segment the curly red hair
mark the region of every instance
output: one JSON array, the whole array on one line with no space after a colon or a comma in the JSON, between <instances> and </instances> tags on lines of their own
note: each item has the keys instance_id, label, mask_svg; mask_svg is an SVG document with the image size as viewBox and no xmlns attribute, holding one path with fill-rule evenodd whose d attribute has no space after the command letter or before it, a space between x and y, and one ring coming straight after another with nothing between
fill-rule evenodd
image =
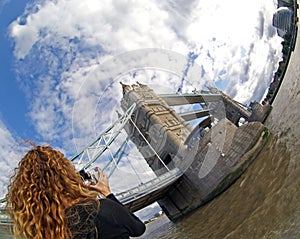
<instances>
[{"instance_id":1,"label":"curly red hair","mask_svg":"<svg viewBox=\"0 0 300 239\"><path fill-rule=\"evenodd\" d=\"M15 174L11 179L6 198L8 211L14 223L14 235L18 237L34 239L60 238L62 239L71 238L70 233L67 227L64 210L77 202L86 199L96 199L97 193L84 187L82 178L73 165L62 153L53 149L49 146L35 146L35 148L29 151L22 159L15 170Z\"/></svg>"}]
</instances>

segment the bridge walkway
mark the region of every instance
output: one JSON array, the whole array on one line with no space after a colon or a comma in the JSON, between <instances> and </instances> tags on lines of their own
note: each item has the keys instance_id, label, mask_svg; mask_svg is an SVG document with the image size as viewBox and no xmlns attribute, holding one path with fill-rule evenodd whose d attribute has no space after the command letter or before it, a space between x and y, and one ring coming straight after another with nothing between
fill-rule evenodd
<instances>
[{"instance_id":1,"label":"bridge walkway","mask_svg":"<svg viewBox=\"0 0 300 239\"><path fill-rule=\"evenodd\" d=\"M183 175L183 173L179 168L175 168L145 183L143 183L124 192L118 193L117 192L116 196L122 203L132 211L136 211L145 207L145 205L148 205L156 201L160 198L170 185Z\"/></svg>"}]
</instances>

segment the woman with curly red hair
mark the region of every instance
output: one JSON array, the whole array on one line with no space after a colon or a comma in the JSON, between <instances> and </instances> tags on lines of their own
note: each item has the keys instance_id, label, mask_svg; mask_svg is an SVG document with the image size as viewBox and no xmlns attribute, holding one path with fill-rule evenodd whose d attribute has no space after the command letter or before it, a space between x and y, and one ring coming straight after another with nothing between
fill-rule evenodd
<instances>
[{"instance_id":1,"label":"woman with curly red hair","mask_svg":"<svg viewBox=\"0 0 300 239\"><path fill-rule=\"evenodd\" d=\"M131 236L140 236L145 230L145 225L139 219L120 203L110 191L108 180L106 176L99 170L98 174L99 179L96 185L83 185L83 179L69 160L65 158L61 152L53 149L49 146L36 146L25 155L19 163L11 180L6 198L7 206L8 211L14 223L14 234L16 238L37 239L67 239L128 238ZM96 199L100 192L104 196L104 199Z\"/></svg>"}]
</instances>

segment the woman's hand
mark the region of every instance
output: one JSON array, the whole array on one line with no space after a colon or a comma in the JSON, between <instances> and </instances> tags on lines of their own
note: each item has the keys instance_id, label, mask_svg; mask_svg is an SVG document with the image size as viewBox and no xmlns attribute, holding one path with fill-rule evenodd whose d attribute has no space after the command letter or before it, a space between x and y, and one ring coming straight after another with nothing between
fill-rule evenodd
<instances>
[{"instance_id":1,"label":"woman's hand","mask_svg":"<svg viewBox=\"0 0 300 239\"><path fill-rule=\"evenodd\" d=\"M107 175L101 171L102 170L98 168L98 182L94 185L93 185L90 183L89 183L86 185L87 187L100 193L106 197L107 196L112 193L111 192L110 189Z\"/></svg>"}]
</instances>

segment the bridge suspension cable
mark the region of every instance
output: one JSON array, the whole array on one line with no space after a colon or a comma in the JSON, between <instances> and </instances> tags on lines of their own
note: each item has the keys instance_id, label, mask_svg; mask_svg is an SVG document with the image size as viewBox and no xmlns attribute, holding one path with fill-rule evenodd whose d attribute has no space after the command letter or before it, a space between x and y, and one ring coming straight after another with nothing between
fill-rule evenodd
<instances>
[{"instance_id":1,"label":"bridge suspension cable","mask_svg":"<svg viewBox=\"0 0 300 239\"><path fill-rule=\"evenodd\" d=\"M142 133L136 125L132 119L130 119L130 121L134 126L139 133L145 141L150 148L154 153L156 156L167 170L170 171L170 169L168 167L157 153L154 148L153 148L149 142Z\"/></svg>"},{"instance_id":2,"label":"bridge suspension cable","mask_svg":"<svg viewBox=\"0 0 300 239\"><path fill-rule=\"evenodd\" d=\"M111 153L111 156L112 160L111 160L101 169L104 171L112 164L113 164L112 168L108 176L109 178L112 175L120 161L126 150L127 145L129 138L129 136L128 135L126 139L118 149L116 153L112 155Z\"/></svg>"}]
</instances>

